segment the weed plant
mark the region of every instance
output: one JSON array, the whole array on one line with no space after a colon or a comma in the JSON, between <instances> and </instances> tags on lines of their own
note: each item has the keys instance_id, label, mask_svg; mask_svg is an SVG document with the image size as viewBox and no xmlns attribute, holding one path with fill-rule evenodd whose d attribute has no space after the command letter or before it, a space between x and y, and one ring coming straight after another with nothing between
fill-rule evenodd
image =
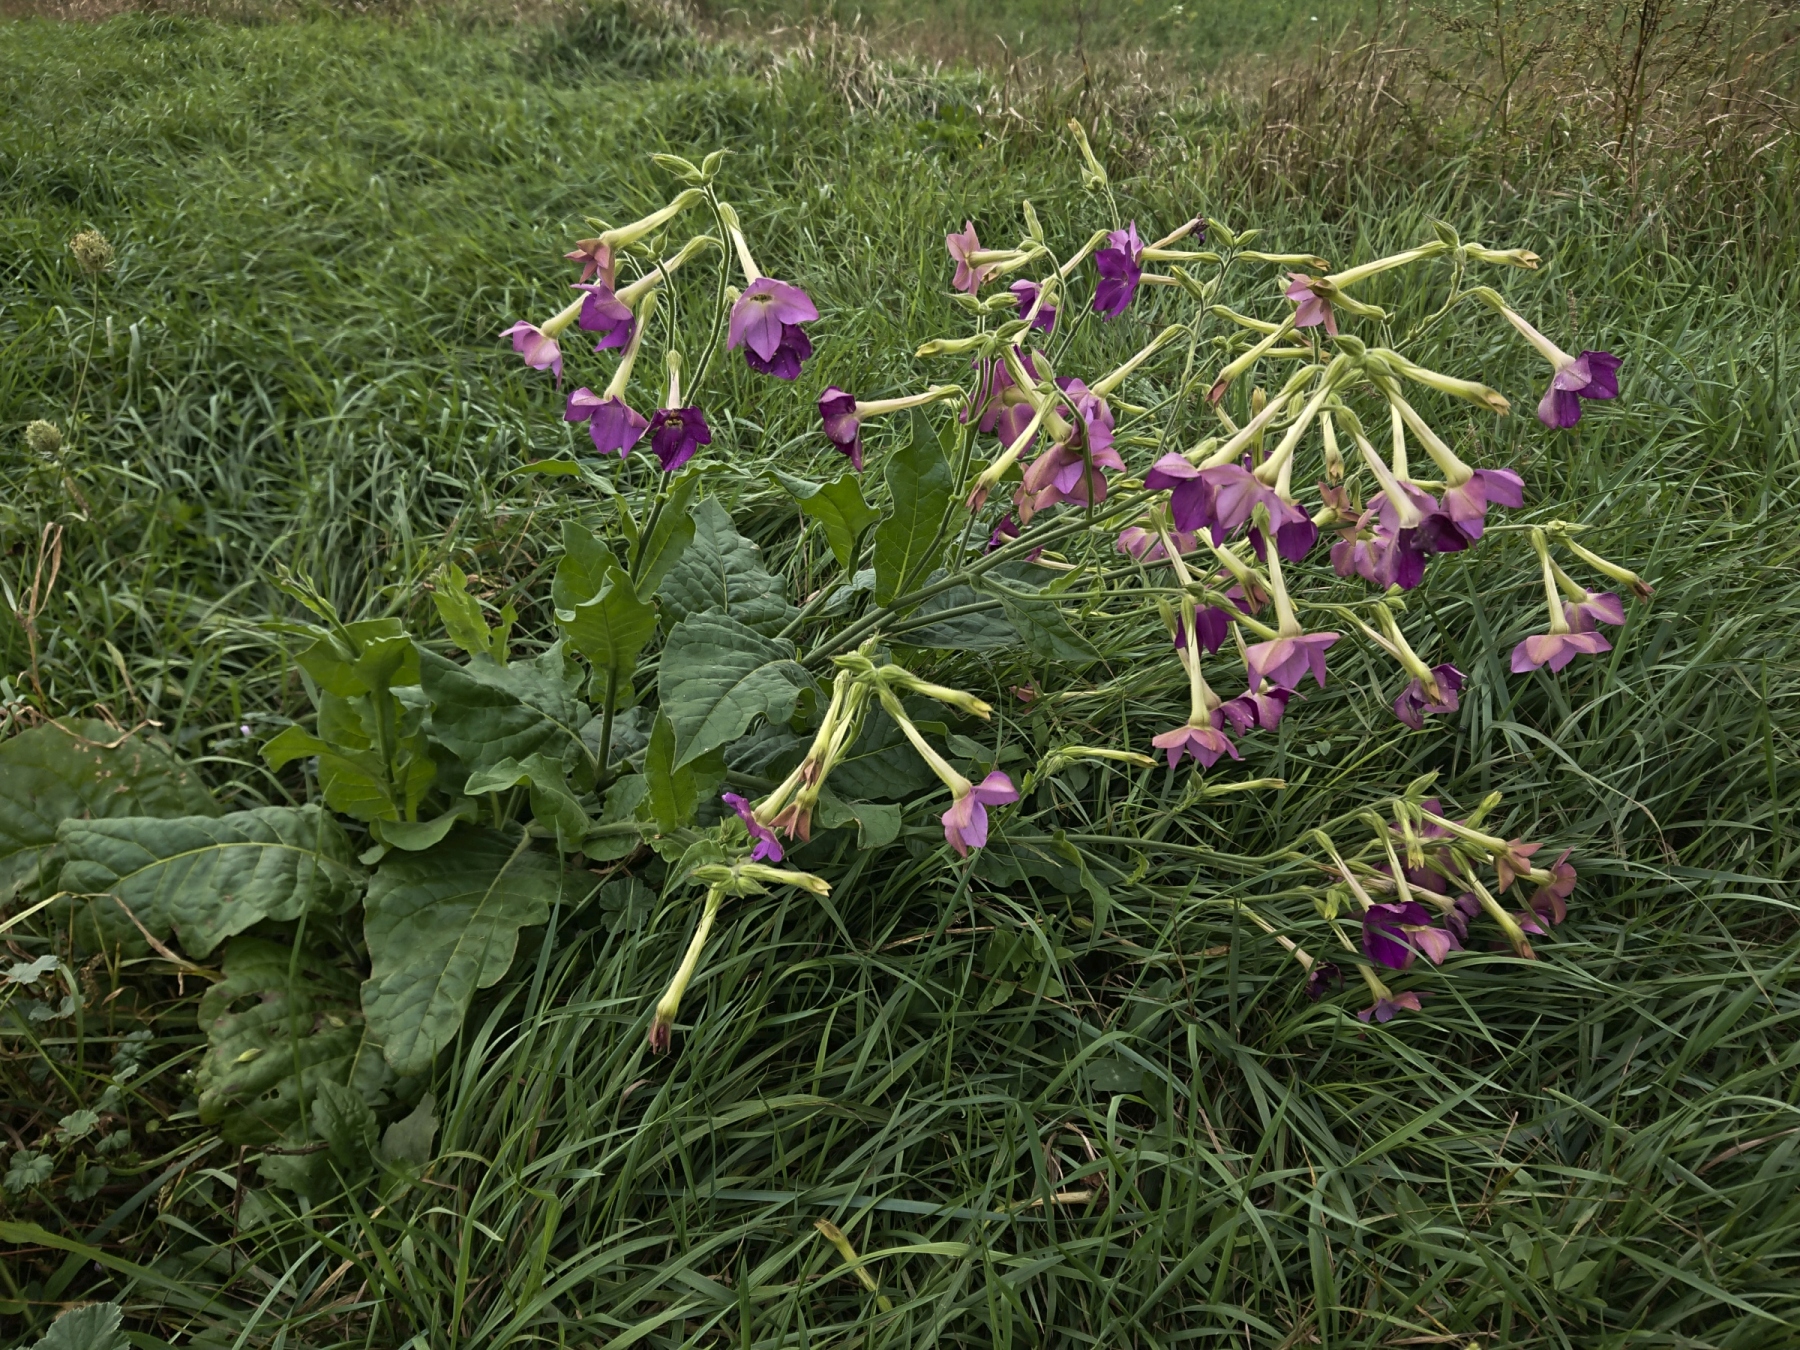
<instances>
[{"instance_id":1,"label":"weed plant","mask_svg":"<svg viewBox=\"0 0 1800 1350\"><path fill-rule=\"evenodd\" d=\"M1628 359L1619 404L1555 437L1519 424L1465 435L1528 478L1527 521L1558 508L1658 586L1606 656L1562 678L1509 676L1495 655L1536 623L1536 566L1523 550L1437 560L1435 624L1471 681L1458 716L1397 736L1381 704L1388 672L1357 656L1278 733L1246 744L1242 776L1285 779L1284 793L1223 795L1172 818L1183 787L1163 771L1079 781L1047 805L1107 900L1074 876L974 886L897 846L823 902L778 898L723 933L688 995L678 1055L645 1053L645 1010L677 962L690 916L625 878L533 931L430 1077L437 1127L423 1172L304 1205L258 1179L257 1156L201 1128L185 1074L201 1052L195 1002L209 975L160 957L86 965L65 995L21 987L0 1050L7 1105L0 1296L7 1335L31 1345L66 1303L117 1300L137 1345L1167 1344L1788 1346L1800 1319L1795 930L1795 416L1791 141L1731 157L1677 139L1651 164L1582 156L1545 112L1509 150L1377 111L1348 123L1354 52L1285 119L1275 92L1171 95L1163 117L1127 88L1100 121L1126 213L1169 221L1200 211L1354 263L1418 241L1434 217L1545 257L1510 293ZM967 218L1006 238L1015 200L1082 200L1055 118L1096 93L1058 84L1001 102L983 76L707 46L678 25L601 9L554 27L316 17L261 25L144 14L93 26L10 23L0 48L0 443L0 655L9 732L52 714L100 718L167 748L234 809L303 800L307 780L265 768L255 745L308 710L299 676L263 623L295 612L271 583L278 563L313 576L344 614L431 625L421 583L452 560L517 609L521 651L550 640L549 571L559 527L595 509L582 489L513 470L578 443L495 334L560 302L550 267L594 213L623 221L664 199L644 156L731 148L722 175L783 271L819 302L818 356L795 392L736 372L714 395L713 485L801 597L829 576L829 552L763 474L832 466L807 395L834 381L872 398L917 387L922 369L891 354L955 325L938 238ZM1453 802L1504 792L1508 833L1574 843L1584 889L1539 961L1470 960L1417 1020L1372 1027L1304 998L1283 951L1241 921L1238 900L1299 894L1304 875L1257 862L1333 812L1432 770ZM1088 686L1001 710L1022 744L1139 739L1183 716L1185 686L1151 612L1086 625L1105 653ZM1493 384L1523 392L1542 378L1530 353L1472 322L1452 335ZM944 681L1001 692L1041 678L1023 652L947 658ZM66 948L9 902L4 936L20 963ZM73 265L67 239L93 227L114 243L115 266L95 280ZM1121 358L1156 330L1148 308L1083 357ZM24 443L34 418L64 429L54 453ZM861 1254L853 1274L821 1221Z\"/></svg>"}]
</instances>

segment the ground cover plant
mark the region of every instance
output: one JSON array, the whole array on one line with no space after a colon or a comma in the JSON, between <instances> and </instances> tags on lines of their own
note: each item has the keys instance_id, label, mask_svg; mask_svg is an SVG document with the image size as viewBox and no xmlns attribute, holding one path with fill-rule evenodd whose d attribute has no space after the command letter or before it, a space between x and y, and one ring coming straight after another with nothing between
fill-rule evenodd
<instances>
[{"instance_id":1,"label":"ground cover plant","mask_svg":"<svg viewBox=\"0 0 1800 1350\"><path fill-rule=\"evenodd\" d=\"M6 1001L8 1329L31 1345L66 1304L145 1343L1167 1342L1784 1344L1793 1315L1792 680L1785 141L1647 178L1622 157L1528 173L1544 139L1491 186L1398 130L1360 182L1343 178L1324 128L1275 175L1233 159L1272 136L1258 109L1178 102L1168 125L1047 91L1035 122L999 115L981 78L777 61L604 9L558 29L129 19L90 30L19 24L7 67L8 364ZM1311 634L1340 633L1323 686L1282 669L1287 597ZM1685 171L1739 179L1729 213L1658 195ZM1444 863L1435 834L1478 811L1480 840ZM1613 585L1574 546L1642 573L1650 599ZM1483 535L1461 464L1495 473ZM1529 343L1482 285L1568 349ZM1532 635L1596 638L1566 667ZM1228 619L1273 682L1250 685ZM729 691L687 690L747 656Z\"/></svg>"}]
</instances>

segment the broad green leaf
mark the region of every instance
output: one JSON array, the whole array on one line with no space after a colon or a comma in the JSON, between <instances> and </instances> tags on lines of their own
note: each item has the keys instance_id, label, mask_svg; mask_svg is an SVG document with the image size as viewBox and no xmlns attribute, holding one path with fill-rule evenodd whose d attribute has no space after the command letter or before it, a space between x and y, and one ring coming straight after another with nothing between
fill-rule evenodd
<instances>
[{"instance_id":1,"label":"broad green leaf","mask_svg":"<svg viewBox=\"0 0 1800 1350\"><path fill-rule=\"evenodd\" d=\"M515 841L493 831L464 827L426 853L389 853L372 877L365 903L365 935L373 972L362 988L362 1001L371 1029L381 1038L389 1064L401 1074L427 1070L436 1052L455 1038L475 992L496 983L511 965L520 929L545 923L560 886L560 865L546 854L517 848Z\"/></svg>"},{"instance_id":2,"label":"broad green leaf","mask_svg":"<svg viewBox=\"0 0 1800 1350\"><path fill-rule=\"evenodd\" d=\"M916 647L943 650L982 651L1019 646L1020 634L1007 618L1003 609L997 605L989 610L959 615L928 624L893 630L892 641ZM966 585L958 585L929 599L908 617L909 622L976 603L985 598ZM942 573L934 573L927 581L934 580Z\"/></svg>"},{"instance_id":3,"label":"broad green leaf","mask_svg":"<svg viewBox=\"0 0 1800 1350\"><path fill-rule=\"evenodd\" d=\"M123 737L117 729L95 720L75 719L36 727L0 743L0 906L37 875L54 848L58 826L65 820L147 816L219 815L222 810L195 774L138 736Z\"/></svg>"},{"instance_id":4,"label":"broad green leaf","mask_svg":"<svg viewBox=\"0 0 1800 1350\"><path fill-rule=\"evenodd\" d=\"M736 622L770 637L783 629L794 614L784 596L785 582L764 569L759 548L737 532L728 514L716 500L708 498L692 507L695 537L661 583L660 594L665 611L674 623L708 612L727 611Z\"/></svg>"},{"instance_id":5,"label":"broad green leaf","mask_svg":"<svg viewBox=\"0 0 1800 1350\"><path fill-rule=\"evenodd\" d=\"M875 602L884 605L896 597L912 578L926 573L954 490L951 468L924 412L913 410L911 443L897 448L888 456L885 474L893 504L889 514L876 529L874 551L876 577Z\"/></svg>"},{"instance_id":6,"label":"broad green leaf","mask_svg":"<svg viewBox=\"0 0 1800 1350\"><path fill-rule=\"evenodd\" d=\"M379 1160L390 1165L405 1164L422 1169L433 1158L432 1147L438 1124L435 1114L435 1096L427 1091L408 1115L388 1126L383 1134L377 1153Z\"/></svg>"},{"instance_id":7,"label":"broad green leaf","mask_svg":"<svg viewBox=\"0 0 1800 1350\"><path fill-rule=\"evenodd\" d=\"M771 469L770 477L796 500L804 514L820 523L828 544L841 567L848 573L854 565L856 546L864 531L880 519L880 513L869 506L863 498L857 475L847 472L825 484L818 484Z\"/></svg>"},{"instance_id":8,"label":"broad green leaf","mask_svg":"<svg viewBox=\"0 0 1800 1350\"><path fill-rule=\"evenodd\" d=\"M316 952L251 937L237 937L226 947L223 964L225 979L210 986L199 1000L198 1023L208 1045L194 1076L200 1119L234 1144L261 1144L279 1138L301 1122L303 1104L312 1102L324 1081L350 1085L367 1103L382 1101L392 1076L368 1032L358 1001L358 979Z\"/></svg>"},{"instance_id":9,"label":"broad green leaf","mask_svg":"<svg viewBox=\"0 0 1800 1350\"><path fill-rule=\"evenodd\" d=\"M444 838L457 822L477 819L478 805L465 797L435 818L427 821L376 821L371 823L371 833L387 846L409 851L422 851L431 847Z\"/></svg>"},{"instance_id":10,"label":"broad green leaf","mask_svg":"<svg viewBox=\"0 0 1800 1350\"><path fill-rule=\"evenodd\" d=\"M371 1169L379 1142L379 1129L373 1112L360 1093L346 1085L326 1078L319 1083L311 1104L311 1120L315 1133L328 1144L331 1158L345 1178L361 1177Z\"/></svg>"},{"instance_id":11,"label":"broad green leaf","mask_svg":"<svg viewBox=\"0 0 1800 1350\"><path fill-rule=\"evenodd\" d=\"M862 730L845 757L834 768L828 780L831 789L847 800L868 801L888 801L912 797L937 781L933 773L889 717L873 711L864 720Z\"/></svg>"},{"instance_id":12,"label":"broad green leaf","mask_svg":"<svg viewBox=\"0 0 1800 1350\"><path fill-rule=\"evenodd\" d=\"M540 751L560 760L571 745L580 746L580 731L589 719L589 709L575 697L565 672L560 642L529 662L522 661L503 667L478 658L463 666L428 651L420 656L423 687L432 704L431 730L460 760L471 774L509 758L522 760Z\"/></svg>"},{"instance_id":13,"label":"broad green leaf","mask_svg":"<svg viewBox=\"0 0 1800 1350\"><path fill-rule=\"evenodd\" d=\"M505 759L470 776L463 790L472 796L507 790L521 783L529 785L533 816L538 824L555 831L559 848L566 853L577 852L590 822L571 789L561 763L536 752L523 760Z\"/></svg>"},{"instance_id":14,"label":"broad green leaf","mask_svg":"<svg viewBox=\"0 0 1800 1350\"><path fill-rule=\"evenodd\" d=\"M499 627L489 629L479 599L467 591L468 576L454 565L446 564L435 576L432 595L434 605L452 641L462 650L472 656L479 655L490 657L502 666L506 664L509 634L517 614L510 605L502 609Z\"/></svg>"},{"instance_id":15,"label":"broad green leaf","mask_svg":"<svg viewBox=\"0 0 1800 1350\"><path fill-rule=\"evenodd\" d=\"M898 836L902 823L901 808L897 805L846 801L827 790L820 795L819 824L825 828L836 828L854 823L858 829L858 847L862 849L879 848L893 842Z\"/></svg>"},{"instance_id":16,"label":"broad green leaf","mask_svg":"<svg viewBox=\"0 0 1800 1350\"><path fill-rule=\"evenodd\" d=\"M792 643L763 636L725 614L701 614L684 619L671 633L660 660L658 680L661 708L674 726L677 767L735 740L761 715L776 723L792 717L800 690L813 682L796 660Z\"/></svg>"},{"instance_id":17,"label":"broad green leaf","mask_svg":"<svg viewBox=\"0 0 1800 1350\"><path fill-rule=\"evenodd\" d=\"M1000 599L1004 613L1028 651L1041 659L1065 662L1084 663L1099 660L1099 654L1086 639L1072 628L1054 600L1022 595L1003 584L989 583L983 590Z\"/></svg>"},{"instance_id":18,"label":"broad green leaf","mask_svg":"<svg viewBox=\"0 0 1800 1350\"><path fill-rule=\"evenodd\" d=\"M648 536L643 540L641 554L637 560L637 594L654 595L670 571L680 559L694 539L696 530L691 511L692 502L700 481L699 468L690 468L676 479Z\"/></svg>"},{"instance_id":19,"label":"broad green leaf","mask_svg":"<svg viewBox=\"0 0 1800 1350\"><path fill-rule=\"evenodd\" d=\"M643 775L652 818L659 832L666 833L691 823L699 802L707 798L723 782L726 771L723 750L717 750L678 767L675 762L675 731L669 719L659 712L645 754Z\"/></svg>"},{"instance_id":20,"label":"broad green leaf","mask_svg":"<svg viewBox=\"0 0 1800 1350\"><path fill-rule=\"evenodd\" d=\"M642 600L628 575L615 559L577 524L564 524L565 555L558 566L553 591L556 621L571 645L589 661L603 691L608 675L616 678L620 690L629 690L638 655L657 628L656 609Z\"/></svg>"},{"instance_id":21,"label":"broad green leaf","mask_svg":"<svg viewBox=\"0 0 1800 1350\"><path fill-rule=\"evenodd\" d=\"M631 774L621 778L610 786L605 794L600 821L589 832L582 845L582 852L593 861L612 861L632 853L642 842L642 833L635 823L639 809L649 793L646 780L642 774Z\"/></svg>"},{"instance_id":22,"label":"broad green leaf","mask_svg":"<svg viewBox=\"0 0 1800 1350\"><path fill-rule=\"evenodd\" d=\"M362 880L343 829L316 805L301 807L263 807L215 818L200 816L64 822L58 836L68 858L59 880L64 889L90 898L77 933L108 948L119 942L135 952L145 948L137 927L115 901L122 902L145 930L161 941L174 930L188 956L205 956L221 941L264 919L293 920L305 910L336 914L353 899Z\"/></svg>"},{"instance_id":23,"label":"broad green leaf","mask_svg":"<svg viewBox=\"0 0 1800 1350\"><path fill-rule=\"evenodd\" d=\"M130 1342L121 1328L122 1310L117 1303L103 1302L72 1308L60 1313L44 1336L34 1343L30 1350L129 1350Z\"/></svg>"}]
</instances>

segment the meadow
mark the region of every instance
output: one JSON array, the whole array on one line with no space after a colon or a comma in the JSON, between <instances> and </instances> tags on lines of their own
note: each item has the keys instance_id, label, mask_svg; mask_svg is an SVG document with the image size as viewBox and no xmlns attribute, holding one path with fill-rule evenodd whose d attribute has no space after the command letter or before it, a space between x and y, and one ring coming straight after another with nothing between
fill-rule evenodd
<instances>
[{"instance_id":1,"label":"meadow","mask_svg":"<svg viewBox=\"0 0 1800 1350\"><path fill-rule=\"evenodd\" d=\"M1392 15L1306 5L1029 10L1026 51L973 1L915 11L593 6L532 12L139 11L88 24L21 16L0 28L0 797L0 917L11 972L0 990L0 1332L14 1345L451 1346L1790 1346L1800 1319L1797 614L1794 16L1762 5L1671 4L1651 35L1605 4L1578 49L1529 4ZM1557 675L1508 673L1504 653L1543 617L1537 560L1519 544L1435 559L1426 623L1469 680L1458 712L1404 735L1388 712L1392 667L1349 653L1296 713L1208 775L1066 764L1008 827L1037 863L960 868L902 786L885 837L864 819L812 846L831 898L785 892L747 904L716 937L663 1058L644 1039L694 922L656 855L596 860L595 884L545 907L448 1043L381 1101L355 1167L335 1141L228 1141L198 1103L217 956L88 944L24 863L23 745L53 719L171 767L159 793L234 813L321 800L318 771L260 753L287 726L319 726L297 656L297 577L346 620L391 620L450 654L436 599L447 562L478 578L486 616L512 607L517 665L553 641L564 533L654 489L643 466L522 474L526 462L586 456L584 432L499 334L564 304L575 240L667 201L671 178L648 157L727 151L718 173L766 264L817 301L816 355L792 388L725 361L711 381L701 480L798 603L836 583L831 544L769 471L816 481L839 471L813 400L830 383L884 397L944 376L912 350L967 323L951 298L944 235L973 219L990 242L1020 234L1022 196L1070 246L1107 221L1065 124L1087 126L1121 212L1159 234L1194 215L1263 232L1257 245L1359 263L1433 238L1433 222L1543 260L1504 284L1550 334L1621 354L1620 398L1561 432L1531 416L1544 369L1530 349L1459 310L1443 339L1515 403L1510 419L1457 426L1457 445L1525 474L1524 522L1564 518L1655 585L1600 655ZM1423 978L1427 1014L1371 1025L1342 1000L1315 1002L1244 904L1291 903L1312 943L1319 881L1295 853L1312 831L1424 777L1463 813L1497 792L1496 830L1572 849L1582 885L1532 962L1480 949ZM937 651L916 667L995 704L997 725L971 730L1017 778L1056 745L1131 745L1180 717L1189 690L1152 605L1109 601L1073 615L1095 658L1078 670L1024 647ZM1156 334L1160 309L1081 331L1072 368L1104 370ZM359 925L331 920L320 979L352 990L372 967ZM123 1309L122 1329L81 1343L57 1312L97 1300ZM111 241L112 267L87 275L68 245L84 229ZM869 430L870 456L899 454L907 423ZM309 952L290 915L251 933ZM25 442L35 419L62 429L53 450ZM63 987L23 973L50 956Z\"/></svg>"}]
</instances>

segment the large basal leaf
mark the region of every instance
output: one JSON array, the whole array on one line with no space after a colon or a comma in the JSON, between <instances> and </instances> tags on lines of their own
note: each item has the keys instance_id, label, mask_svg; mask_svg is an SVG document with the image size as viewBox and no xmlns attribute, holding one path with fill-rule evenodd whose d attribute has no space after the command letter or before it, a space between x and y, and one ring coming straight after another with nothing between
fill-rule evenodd
<instances>
[{"instance_id":1,"label":"large basal leaf","mask_svg":"<svg viewBox=\"0 0 1800 1350\"><path fill-rule=\"evenodd\" d=\"M660 593L665 612L676 622L713 611L727 611L738 623L769 637L781 631L795 613L785 600L785 582L765 570L758 547L737 532L723 506L709 497L693 507L694 538L661 584Z\"/></svg>"},{"instance_id":2,"label":"large basal leaf","mask_svg":"<svg viewBox=\"0 0 1800 1350\"><path fill-rule=\"evenodd\" d=\"M316 805L301 807L264 807L219 817L192 816L166 819L148 817L64 822L58 833L67 858L59 878L63 889L89 898L77 935L107 948L119 943L136 952L146 949L136 924L161 941L174 931L187 955L205 956L221 941L264 919L293 920L304 911L338 912L354 899L362 881L348 839L333 818Z\"/></svg>"},{"instance_id":3,"label":"large basal leaf","mask_svg":"<svg viewBox=\"0 0 1800 1350\"><path fill-rule=\"evenodd\" d=\"M368 1031L358 1000L358 978L314 952L250 937L238 937L227 946L223 964L226 978L208 988L199 1002L198 1021L208 1046L195 1074L200 1119L233 1144L263 1144L287 1134L300 1120L303 1103L317 1099L322 1082L346 1085L372 1106L382 1102L393 1077Z\"/></svg>"},{"instance_id":4,"label":"large basal leaf","mask_svg":"<svg viewBox=\"0 0 1800 1350\"><path fill-rule=\"evenodd\" d=\"M654 724L644 759L644 781L652 818L659 832L668 833L693 821L699 804L710 796L724 780L726 772L724 751L719 750L679 766L675 764L676 744L673 725L665 715L659 714Z\"/></svg>"},{"instance_id":5,"label":"large basal leaf","mask_svg":"<svg viewBox=\"0 0 1800 1350\"><path fill-rule=\"evenodd\" d=\"M886 604L899 594L910 578L925 575L953 492L952 470L924 413L915 409L912 415L911 442L895 449L887 459L886 478L892 500L891 512L876 529L874 551L876 604Z\"/></svg>"},{"instance_id":6,"label":"large basal leaf","mask_svg":"<svg viewBox=\"0 0 1800 1350\"><path fill-rule=\"evenodd\" d=\"M846 473L824 484L818 484L771 469L770 477L796 500L804 514L820 523L828 544L841 567L848 573L854 565L857 543L864 531L880 519L880 514L864 501L856 474Z\"/></svg>"},{"instance_id":7,"label":"large basal leaf","mask_svg":"<svg viewBox=\"0 0 1800 1350\"><path fill-rule=\"evenodd\" d=\"M543 853L518 848L515 840L489 830L464 828L424 853L389 853L372 877L365 902L365 935L373 969L362 989L363 1008L394 1070L407 1075L428 1068L435 1053L455 1037L475 992L500 980L512 962L520 929L545 923L560 886L560 865Z\"/></svg>"},{"instance_id":8,"label":"large basal leaf","mask_svg":"<svg viewBox=\"0 0 1800 1350\"><path fill-rule=\"evenodd\" d=\"M580 526L570 521L564 525L565 556L558 565L553 590L555 618L570 644L590 662L603 694L609 677L620 692L629 691L639 652L657 629L657 615L654 607L641 600L631 580L613 556Z\"/></svg>"},{"instance_id":9,"label":"large basal leaf","mask_svg":"<svg viewBox=\"0 0 1800 1350\"><path fill-rule=\"evenodd\" d=\"M194 773L139 737L122 737L118 730L95 720L73 720L30 729L0 744L0 906L22 885L32 880L55 843L58 826L65 820L127 817L219 815L222 810Z\"/></svg>"},{"instance_id":10,"label":"large basal leaf","mask_svg":"<svg viewBox=\"0 0 1800 1350\"><path fill-rule=\"evenodd\" d=\"M1008 620L1003 609L997 603L993 608L954 616L931 623L891 630L893 641L913 646L940 650L985 651L1017 646L1020 642L1020 633ZM957 585L930 598L908 617L909 623L977 603L985 598L968 585ZM941 575L939 571L926 580L932 581Z\"/></svg>"},{"instance_id":11,"label":"large basal leaf","mask_svg":"<svg viewBox=\"0 0 1800 1350\"><path fill-rule=\"evenodd\" d=\"M759 715L779 723L792 717L800 690L813 682L796 660L793 644L762 635L725 614L695 614L675 626L660 660L658 683L661 706L675 729L676 767L689 762L742 736Z\"/></svg>"},{"instance_id":12,"label":"large basal leaf","mask_svg":"<svg viewBox=\"0 0 1800 1350\"><path fill-rule=\"evenodd\" d=\"M872 710L865 718L861 732L847 754L833 770L828 782L833 792L850 801L891 801L910 797L925 790L938 780L894 723L887 715Z\"/></svg>"},{"instance_id":13,"label":"large basal leaf","mask_svg":"<svg viewBox=\"0 0 1800 1350\"><path fill-rule=\"evenodd\" d=\"M423 689L432 702L431 732L460 759L470 774L486 769L504 759L524 759L540 751L560 760L571 745L581 745L580 732L590 718L588 706L577 699L565 670L560 642L530 662L516 662L503 668L480 658L462 666L431 652L420 653Z\"/></svg>"}]
</instances>

